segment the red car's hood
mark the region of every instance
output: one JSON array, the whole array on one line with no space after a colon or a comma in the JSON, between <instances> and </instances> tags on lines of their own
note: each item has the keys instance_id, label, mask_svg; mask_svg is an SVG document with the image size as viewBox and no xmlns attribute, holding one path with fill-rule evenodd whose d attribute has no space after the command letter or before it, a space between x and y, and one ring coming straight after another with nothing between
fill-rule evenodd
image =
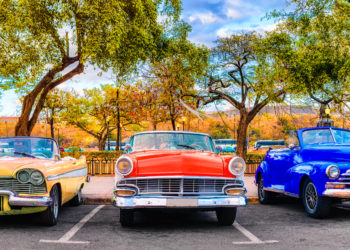
<instances>
[{"instance_id":1,"label":"red car's hood","mask_svg":"<svg viewBox=\"0 0 350 250\"><path fill-rule=\"evenodd\" d=\"M224 172L222 158L214 153L206 152L183 150L168 150L170 151L161 150L157 151L145 151L132 153L128 155L133 161L135 165L135 176L153 176L176 175L199 176L223 176Z\"/></svg>"}]
</instances>

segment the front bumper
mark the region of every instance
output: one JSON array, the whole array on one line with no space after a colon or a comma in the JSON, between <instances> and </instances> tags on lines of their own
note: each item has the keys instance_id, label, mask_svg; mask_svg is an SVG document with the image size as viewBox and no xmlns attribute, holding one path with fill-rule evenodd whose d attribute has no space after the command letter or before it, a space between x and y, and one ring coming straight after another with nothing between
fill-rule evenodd
<instances>
[{"instance_id":1,"label":"front bumper","mask_svg":"<svg viewBox=\"0 0 350 250\"><path fill-rule=\"evenodd\" d=\"M324 196L332 197L337 198L350 198L350 189L326 189L323 193Z\"/></svg>"},{"instance_id":2,"label":"front bumper","mask_svg":"<svg viewBox=\"0 0 350 250\"><path fill-rule=\"evenodd\" d=\"M222 195L220 196L185 196L187 197L179 196L176 197L172 196L152 196L139 195L131 197L123 197L115 196L113 199L113 205L120 208L132 209L137 208L207 208L226 207L230 207L247 206L247 199L245 195L235 196Z\"/></svg>"},{"instance_id":3,"label":"front bumper","mask_svg":"<svg viewBox=\"0 0 350 250\"><path fill-rule=\"evenodd\" d=\"M0 190L0 196L7 196L8 198L8 204L11 206L16 206L21 207L19 206L26 207L46 207L51 206L53 200L49 197L41 196L20 196L14 192L7 190Z\"/></svg>"}]
</instances>

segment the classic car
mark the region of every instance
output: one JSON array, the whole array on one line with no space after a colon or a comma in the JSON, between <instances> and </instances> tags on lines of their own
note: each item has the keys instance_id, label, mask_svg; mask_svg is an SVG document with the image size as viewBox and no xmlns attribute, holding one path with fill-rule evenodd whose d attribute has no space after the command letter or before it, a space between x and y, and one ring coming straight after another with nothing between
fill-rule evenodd
<instances>
[{"instance_id":1,"label":"classic car","mask_svg":"<svg viewBox=\"0 0 350 250\"><path fill-rule=\"evenodd\" d=\"M120 221L122 226L131 226L134 222L134 212L139 209L156 208L164 209L177 208L188 208L198 210L215 210L219 224L224 225L231 225L235 221L237 206L245 206L247 202L243 180L245 167L245 163L242 158L230 156L221 156L217 154L211 137L207 134L179 131L154 131L138 133L132 136L129 144L125 146L126 154L119 158L116 163L116 183L114 192L113 205L120 208Z\"/></svg>"},{"instance_id":2,"label":"classic car","mask_svg":"<svg viewBox=\"0 0 350 250\"><path fill-rule=\"evenodd\" d=\"M55 225L57 222L61 205L65 203L69 202L73 205L80 205L82 200L81 195L81 191L87 179L87 170L85 158L83 157L78 160L69 157L61 159L59 153L59 148L57 142L51 138L33 137L5 137L0 139L0 215L10 215L40 213L42 223L49 226Z\"/></svg>"},{"instance_id":3,"label":"classic car","mask_svg":"<svg viewBox=\"0 0 350 250\"><path fill-rule=\"evenodd\" d=\"M350 198L350 130L331 127L317 127L297 130L290 138L289 148L270 150L268 151L264 160L259 166L256 172L255 180L258 188L258 196L260 203L264 204L271 203L274 199L277 193L293 197L301 198L305 209L308 215L312 217L319 218L325 217L329 214L332 203L341 201Z\"/></svg>"}]
</instances>

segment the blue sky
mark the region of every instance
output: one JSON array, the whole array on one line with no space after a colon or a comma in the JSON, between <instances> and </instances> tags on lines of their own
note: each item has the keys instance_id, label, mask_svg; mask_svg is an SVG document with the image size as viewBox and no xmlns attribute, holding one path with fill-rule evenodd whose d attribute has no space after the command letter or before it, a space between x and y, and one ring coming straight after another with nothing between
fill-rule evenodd
<instances>
[{"instance_id":1,"label":"blue sky","mask_svg":"<svg viewBox=\"0 0 350 250\"><path fill-rule=\"evenodd\" d=\"M210 47L214 45L214 41L219 37L223 37L233 33L245 30L256 30L260 31L271 30L274 26L274 21L263 19L266 13L276 9L280 9L286 7L286 0L183 0L183 5L182 18L192 26L192 31L189 35L189 40L197 44L204 44ZM79 91L83 88L91 88L96 87L103 83L108 83L112 82L112 77L106 73L102 78L97 76L98 71L93 70L92 67L87 67L84 73L75 77L71 80L61 85L60 88L65 89L69 89L73 88ZM18 96L12 91L7 91L3 93L0 102L0 116L12 116L19 115L19 105Z\"/></svg>"}]
</instances>

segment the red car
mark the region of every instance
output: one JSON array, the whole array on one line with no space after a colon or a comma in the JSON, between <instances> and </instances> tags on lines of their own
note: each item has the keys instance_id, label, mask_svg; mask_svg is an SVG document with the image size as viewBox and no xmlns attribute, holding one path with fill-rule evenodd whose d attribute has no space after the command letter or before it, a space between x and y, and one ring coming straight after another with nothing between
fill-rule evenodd
<instances>
[{"instance_id":1,"label":"red car","mask_svg":"<svg viewBox=\"0 0 350 250\"><path fill-rule=\"evenodd\" d=\"M245 168L245 163L243 159L238 157L218 155L216 148L211 137L207 134L179 131L154 131L138 133L132 136L129 143L125 148L126 154L120 157L116 163L116 183L114 192L113 205L120 208L120 221L123 226L131 226L134 222L134 213L137 209L156 208L188 208L202 210L215 210L219 224L224 225L232 225L235 219L238 206L246 206L247 202L243 180Z\"/></svg>"}]
</instances>

